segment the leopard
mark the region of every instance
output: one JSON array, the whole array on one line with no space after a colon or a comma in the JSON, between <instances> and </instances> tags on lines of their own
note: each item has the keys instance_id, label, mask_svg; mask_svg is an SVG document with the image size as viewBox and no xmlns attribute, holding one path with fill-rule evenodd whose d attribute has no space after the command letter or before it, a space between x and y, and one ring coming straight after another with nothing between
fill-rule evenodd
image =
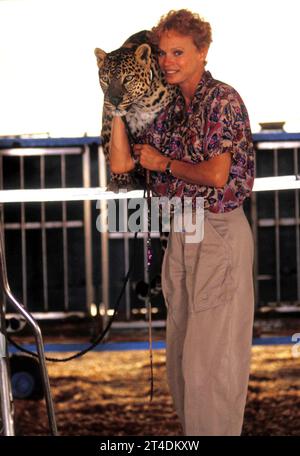
<instances>
[{"instance_id":1,"label":"leopard","mask_svg":"<svg viewBox=\"0 0 300 456\"><path fill-rule=\"evenodd\" d=\"M105 158L109 168L109 153L111 133L111 128L113 116L121 116L126 126L129 140L131 145L135 143L137 139L155 119L159 112L172 102L178 93L177 89L167 83L159 66L157 45L152 44L149 30L144 30L131 35L120 48L108 53L98 47L94 51L97 61L99 81L104 97L102 117L101 142ZM115 174L110 169L110 180L107 187L108 191L118 192L123 189L127 191L139 188L145 188L145 175L137 165L133 172L120 174ZM151 294L156 296L161 290L161 277L159 273L149 284ZM168 234L160 231L161 255L161 266L168 242Z\"/></svg>"},{"instance_id":2,"label":"leopard","mask_svg":"<svg viewBox=\"0 0 300 456\"><path fill-rule=\"evenodd\" d=\"M124 120L131 144L136 143L137 139L154 120L159 112L169 104L176 95L176 89L166 82L158 63L157 48L151 41L149 31L143 30L129 37L120 48L108 53L97 47L94 52L97 60L99 80L104 96L102 119L101 142L105 158L109 168L109 152L112 120L113 116L121 116ZM130 173L116 174L110 171L110 179L106 190L117 192L122 189L131 190L145 186L145 176L139 167Z\"/></svg>"}]
</instances>

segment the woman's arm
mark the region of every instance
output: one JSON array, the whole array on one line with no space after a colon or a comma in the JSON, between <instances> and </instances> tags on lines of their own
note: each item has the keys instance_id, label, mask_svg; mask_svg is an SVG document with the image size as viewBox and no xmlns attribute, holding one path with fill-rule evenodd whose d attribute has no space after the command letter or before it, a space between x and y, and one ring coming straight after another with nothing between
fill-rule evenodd
<instances>
[{"instance_id":1,"label":"woman's arm","mask_svg":"<svg viewBox=\"0 0 300 456\"><path fill-rule=\"evenodd\" d=\"M125 125L120 116L114 116L112 122L111 136L110 147L110 168L113 173L118 174L132 171L134 169L135 165L130 153L130 147L128 139Z\"/></svg>"},{"instance_id":2,"label":"woman's arm","mask_svg":"<svg viewBox=\"0 0 300 456\"><path fill-rule=\"evenodd\" d=\"M191 164L177 160L173 160L171 164L171 171L174 176L193 184L205 185L219 188L224 186L228 180L231 164L231 154L229 151L215 157L197 164Z\"/></svg>"},{"instance_id":3,"label":"woman's arm","mask_svg":"<svg viewBox=\"0 0 300 456\"><path fill-rule=\"evenodd\" d=\"M224 153L208 160L195 164L188 163L180 160L171 160L171 171L174 176L187 182L187 183L217 187L223 187L227 182L229 175L231 163L231 152L224 152ZM134 147L135 154L140 156L140 163L144 168L155 171L165 172L167 164L170 160L169 158L163 155L153 147L146 144L136 144Z\"/></svg>"}]
</instances>

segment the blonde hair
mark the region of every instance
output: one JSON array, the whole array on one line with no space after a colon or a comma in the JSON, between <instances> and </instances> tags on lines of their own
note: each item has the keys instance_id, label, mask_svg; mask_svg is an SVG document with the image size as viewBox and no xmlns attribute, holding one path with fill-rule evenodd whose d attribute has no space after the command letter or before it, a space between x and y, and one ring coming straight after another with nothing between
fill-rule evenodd
<instances>
[{"instance_id":1,"label":"blonde hair","mask_svg":"<svg viewBox=\"0 0 300 456\"><path fill-rule=\"evenodd\" d=\"M150 35L150 39L153 44L158 45L161 35L168 30L173 30L182 35L187 35L191 36L196 47L200 50L206 47L208 48L212 40L211 25L197 14L186 9L172 10L160 18L160 20L156 26L152 28Z\"/></svg>"}]
</instances>

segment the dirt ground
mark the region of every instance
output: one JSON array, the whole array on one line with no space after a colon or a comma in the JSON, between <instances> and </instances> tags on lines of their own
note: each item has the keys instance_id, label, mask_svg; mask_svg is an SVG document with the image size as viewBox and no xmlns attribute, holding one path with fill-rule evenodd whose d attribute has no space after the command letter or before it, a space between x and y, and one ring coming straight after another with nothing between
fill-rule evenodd
<instances>
[{"instance_id":1,"label":"dirt ground","mask_svg":"<svg viewBox=\"0 0 300 456\"><path fill-rule=\"evenodd\" d=\"M48 363L51 386L54 399L59 434L69 436L175 436L182 435L181 428L173 408L166 381L165 350L154 350L154 399L149 402L150 374L148 351L94 352L67 363ZM244 436L276 436L283 435L300 436L300 358L292 357L292 346L254 346L253 350L251 372L243 431ZM44 401L15 400L15 419L17 435L49 435L49 429ZM52 354L56 357L66 357L66 353Z\"/></svg>"}]
</instances>

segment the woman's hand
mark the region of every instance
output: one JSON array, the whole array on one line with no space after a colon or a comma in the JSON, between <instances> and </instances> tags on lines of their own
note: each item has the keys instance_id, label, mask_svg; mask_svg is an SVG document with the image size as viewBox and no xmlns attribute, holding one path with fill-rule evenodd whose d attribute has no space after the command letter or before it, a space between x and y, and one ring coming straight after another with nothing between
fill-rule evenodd
<instances>
[{"instance_id":1,"label":"woman's hand","mask_svg":"<svg viewBox=\"0 0 300 456\"><path fill-rule=\"evenodd\" d=\"M169 160L166 156L162 155L158 150L151 146L147 144L135 144L133 148L135 156L139 158L140 165L145 168L152 171L157 171L164 172L167 164Z\"/></svg>"},{"instance_id":2,"label":"woman's hand","mask_svg":"<svg viewBox=\"0 0 300 456\"><path fill-rule=\"evenodd\" d=\"M222 154L210 159L195 164L186 162L182 160L172 160L172 175L179 179L183 180L188 183L193 184L210 186L218 188L224 186L228 180L232 158L230 152L224 152ZM153 171L165 172L167 164L170 159L159 152L158 150L151 146L146 144L137 144L133 146L135 156L139 157L139 161L142 166L147 169Z\"/></svg>"}]
</instances>

